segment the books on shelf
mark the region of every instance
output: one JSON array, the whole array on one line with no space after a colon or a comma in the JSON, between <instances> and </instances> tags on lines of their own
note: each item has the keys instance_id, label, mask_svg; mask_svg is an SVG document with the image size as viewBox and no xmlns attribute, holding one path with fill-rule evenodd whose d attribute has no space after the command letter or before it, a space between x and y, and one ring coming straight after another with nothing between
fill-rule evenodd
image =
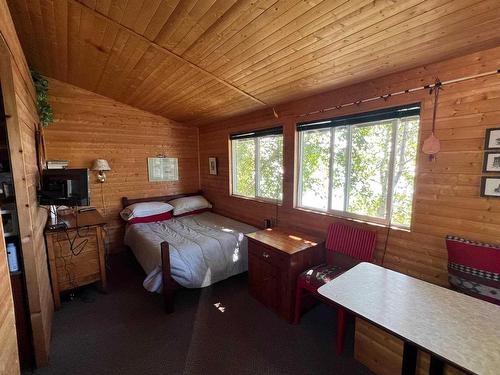
<instances>
[{"instance_id":1,"label":"books on shelf","mask_svg":"<svg viewBox=\"0 0 500 375\"><path fill-rule=\"evenodd\" d=\"M69 162L66 160L47 160L46 165L47 163L47 169L64 169L68 167Z\"/></svg>"}]
</instances>

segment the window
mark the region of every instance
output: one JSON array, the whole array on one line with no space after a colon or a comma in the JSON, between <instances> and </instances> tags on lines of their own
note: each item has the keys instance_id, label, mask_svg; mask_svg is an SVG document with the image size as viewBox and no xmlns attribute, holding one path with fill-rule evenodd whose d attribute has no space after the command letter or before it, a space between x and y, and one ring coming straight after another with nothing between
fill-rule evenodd
<instances>
[{"instance_id":1,"label":"window","mask_svg":"<svg viewBox=\"0 0 500 375\"><path fill-rule=\"evenodd\" d=\"M420 108L418 104L409 106L392 108L311 123L302 123L297 125L299 136L299 152L298 207L363 219L383 224L391 224L403 227L410 227L411 220L418 138Z\"/></svg>"},{"instance_id":2,"label":"window","mask_svg":"<svg viewBox=\"0 0 500 375\"><path fill-rule=\"evenodd\" d=\"M269 200L282 200L283 151L283 142L282 127L264 130L242 134L231 135L232 165L232 194L234 195Z\"/></svg>"}]
</instances>

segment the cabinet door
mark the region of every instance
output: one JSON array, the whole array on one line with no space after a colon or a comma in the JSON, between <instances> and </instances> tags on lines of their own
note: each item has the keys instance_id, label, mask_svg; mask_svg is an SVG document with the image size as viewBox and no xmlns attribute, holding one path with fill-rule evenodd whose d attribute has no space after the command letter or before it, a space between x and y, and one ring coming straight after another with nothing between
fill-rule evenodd
<instances>
[{"instance_id":1,"label":"cabinet door","mask_svg":"<svg viewBox=\"0 0 500 375\"><path fill-rule=\"evenodd\" d=\"M280 285L279 269L276 267L262 260L256 256L250 253L249 256L249 287L251 295L262 303L267 307L275 311L279 311L280 303L280 295L279 291Z\"/></svg>"}]
</instances>

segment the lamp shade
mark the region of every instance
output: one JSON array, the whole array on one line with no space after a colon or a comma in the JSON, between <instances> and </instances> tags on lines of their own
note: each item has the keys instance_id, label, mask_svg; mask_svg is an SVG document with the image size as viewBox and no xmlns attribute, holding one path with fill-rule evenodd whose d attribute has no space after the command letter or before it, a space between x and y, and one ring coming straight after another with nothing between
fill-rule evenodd
<instances>
[{"instance_id":1,"label":"lamp shade","mask_svg":"<svg viewBox=\"0 0 500 375\"><path fill-rule=\"evenodd\" d=\"M111 169L106 159L97 159L93 161L92 170L97 171L110 171Z\"/></svg>"}]
</instances>

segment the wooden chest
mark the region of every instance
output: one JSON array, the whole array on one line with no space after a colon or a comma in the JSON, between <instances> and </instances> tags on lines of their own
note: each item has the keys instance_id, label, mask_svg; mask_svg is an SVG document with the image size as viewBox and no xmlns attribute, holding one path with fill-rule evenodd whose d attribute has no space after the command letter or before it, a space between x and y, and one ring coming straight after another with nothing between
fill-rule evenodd
<instances>
[{"instance_id":1,"label":"wooden chest","mask_svg":"<svg viewBox=\"0 0 500 375\"><path fill-rule=\"evenodd\" d=\"M281 317L289 322L293 321L295 301L296 281L299 274L310 267L322 263L324 254L324 243L310 236L276 229L271 230L267 229L248 234L249 280L249 291L251 295L270 309L274 311Z\"/></svg>"}]
</instances>

